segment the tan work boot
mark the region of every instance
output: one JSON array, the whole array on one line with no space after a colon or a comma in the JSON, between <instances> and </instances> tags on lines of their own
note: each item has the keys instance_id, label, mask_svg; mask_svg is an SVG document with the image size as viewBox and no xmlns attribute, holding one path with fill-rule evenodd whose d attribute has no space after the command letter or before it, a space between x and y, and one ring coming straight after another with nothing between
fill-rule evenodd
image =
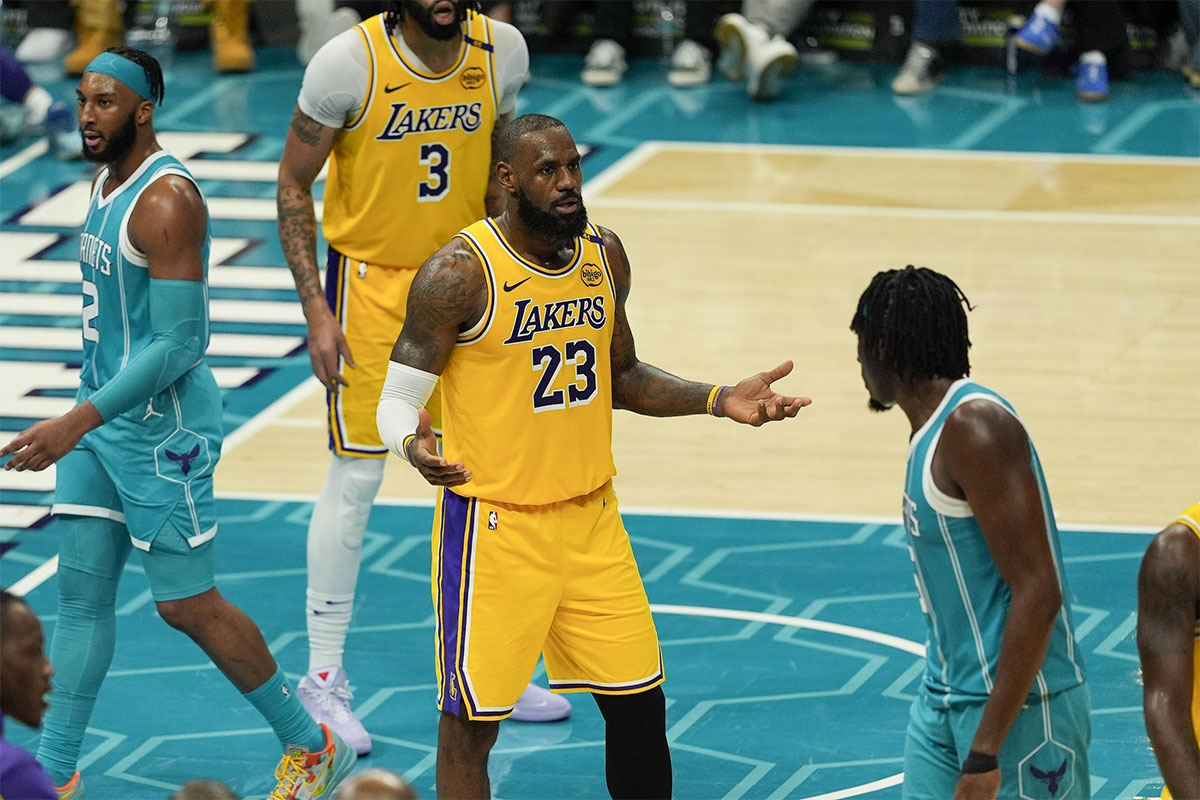
<instances>
[{"instance_id":1,"label":"tan work boot","mask_svg":"<svg viewBox=\"0 0 1200 800\"><path fill-rule=\"evenodd\" d=\"M214 67L217 72L224 73L252 71L255 67L255 56L249 40L249 0L210 0L211 12L210 32Z\"/></svg>"},{"instance_id":2,"label":"tan work boot","mask_svg":"<svg viewBox=\"0 0 1200 800\"><path fill-rule=\"evenodd\" d=\"M62 67L66 76L80 76L92 59L111 47L122 44L123 27L118 0L71 0L76 13L76 23L77 47L64 58Z\"/></svg>"}]
</instances>

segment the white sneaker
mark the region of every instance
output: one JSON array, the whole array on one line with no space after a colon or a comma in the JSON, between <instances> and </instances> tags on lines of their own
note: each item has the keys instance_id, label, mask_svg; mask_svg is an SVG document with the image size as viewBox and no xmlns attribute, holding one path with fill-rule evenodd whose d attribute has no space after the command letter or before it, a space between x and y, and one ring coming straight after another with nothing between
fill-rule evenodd
<instances>
[{"instance_id":1,"label":"white sneaker","mask_svg":"<svg viewBox=\"0 0 1200 800\"><path fill-rule=\"evenodd\" d=\"M311 670L299 682L297 690L300 701L318 723L326 725L341 737L344 742L354 748L357 754L365 756L371 752L372 746L371 740L364 727L351 710L349 701L354 697L348 689L348 677L341 667L332 665Z\"/></svg>"},{"instance_id":2,"label":"white sneaker","mask_svg":"<svg viewBox=\"0 0 1200 800\"><path fill-rule=\"evenodd\" d=\"M553 694L548 690L530 682L516 703L510 719L525 722L551 722L563 720L569 717L571 710L570 702L564 696Z\"/></svg>"},{"instance_id":3,"label":"white sneaker","mask_svg":"<svg viewBox=\"0 0 1200 800\"><path fill-rule=\"evenodd\" d=\"M74 37L70 31L54 28L35 28L30 30L17 46L14 56L23 63L35 63L57 61L72 49L74 41Z\"/></svg>"},{"instance_id":4,"label":"white sneaker","mask_svg":"<svg viewBox=\"0 0 1200 800\"><path fill-rule=\"evenodd\" d=\"M781 36L775 36L763 45L751 47L747 60L748 67L747 92L752 99L758 101L768 101L777 97L780 91L783 79L794 72L798 56L797 48Z\"/></svg>"},{"instance_id":5,"label":"white sneaker","mask_svg":"<svg viewBox=\"0 0 1200 800\"><path fill-rule=\"evenodd\" d=\"M584 67L581 73L581 80L589 86L602 87L613 86L620 82L627 67L624 48L612 39L600 39L593 43L585 59Z\"/></svg>"},{"instance_id":6,"label":"white sneaker","mask_svg":"<svg viewBox=\"0 0 1200 800\"><path fill-rule=\"evenodd\" d=\"M688 39L683 41L677 46L672 54L670 69L668 73L668 81L672 86L681 87L694 87L708 83L711 76L711 57L708 50L693 40Z\"/></svg>"},{"instance_id":7,"label":"white sneaker","mask_svg":"<svg viewBox=\"0 0 1200 800\"><path fill-rule=\"evenodd\" d=\"M739 13L728 13L720 18L714 30L714 35L720 47L717 63L718 70L730 80L739 81L743 79L748 53L754 48L765 44L771 39L766 29L752 23Z\"/></svg>"},{"instance_id":8,"label":"white sneaker","mask_svg":"<svg viewBox=\"0 0 1200 800\"><path fill-rule=\"evenodd\" d=\"M921 42L916 42L910 48L900 71L892 82L892 89L895 93L905 95L927 92L933 89L940 80L938 54L934 48Z\"/></svg>"}]
</instances>

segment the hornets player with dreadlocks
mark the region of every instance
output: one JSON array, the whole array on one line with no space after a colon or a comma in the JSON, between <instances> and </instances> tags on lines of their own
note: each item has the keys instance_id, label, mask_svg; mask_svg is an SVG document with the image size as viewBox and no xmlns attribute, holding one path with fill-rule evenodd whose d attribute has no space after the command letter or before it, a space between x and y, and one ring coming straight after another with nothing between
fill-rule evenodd
<instances>
[{"instance_id":1,"label":"hornets player with dreadlocks","mask_svg":"<svg viewBox=\"0 0 1200 800\"><path fill-rule=\"evenodd\" d=\"M376 429L375 416L392 346L404 322L409 288L418 266L459 230L485 216L501 196L491 189L493 138L513 116L518 91L528 75L528 50L518 29L479 14L478 4L461 0L404 0L329 40L308 63L280 165L277 197L279 236L307 318L309 351L314 373L327 390L331 466L311 518L308 536L307 614L310 656L308 673L298 686L299 695L316 718L336 730L361 753L370 752L370 737L352 713L343 650L352 610L367 518L382 479L387 450ZM570 712L568 701L530 684L513 718L537 722L564 718ZM318 270L312 184L328 157L330 165L324 193L323 231L328 247L324 288ZM428 401L435 429L440 427L440 394Z\"/></svg>"},{"instance_id":2,"label":"hornets player with dreadlocks","mask_svg":"<svg viewBox=\"0 0 1200 800\"><path fill-rule=\"evenodd\" d=\"M851 325L872 410L883 411L899 404L911 424L903 513L921 604L927 620L926 663L918 694L912 705L905 744L903 798L1089 798L1090 696L1075 636L1058 534L1043 471L1027 430L1007 400L970 379L965 295L951 279L930 269L910 267L878 273L861 297Z\"/></svg>"}]
</instances>

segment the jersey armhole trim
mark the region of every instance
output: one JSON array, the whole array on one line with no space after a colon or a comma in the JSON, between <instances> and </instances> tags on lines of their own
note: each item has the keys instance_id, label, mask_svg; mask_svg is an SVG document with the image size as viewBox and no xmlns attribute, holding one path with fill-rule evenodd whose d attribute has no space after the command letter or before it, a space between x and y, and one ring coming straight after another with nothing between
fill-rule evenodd
<instances>
[{"instance_id":1,"label":"jersey armhole trim","mask_svg":"<svg viewBox=\"0 0 1200 800\"><path fill-rule=\"evenodd\" d=\"M348 123L343 126L343 130L353 130L360 126L367 116L373 101L375 90L375 80L378 69L376 61L376 55L373 45L365 27L366 21L354 27L362 37L364 46L367 52L368 71L367 80L367 91L358 115Z\"/></svg>"},{"instance_id":2,"label":"jersey armhole trim","mask_svg":"<svg viewBox=\"0 0 1200 800\"><path fill-rule=\"evenodd\" d=\"M142 193L162 177L170 175L178 175L192 182L203 201L203 195L195 178L180 167L172 165L164 168L152 176L133 198L121 221L119 228L119 246L120 254L132 265L148 269L149 265L147 256L133 244L128 234L128 224Z\"/></svg>"},{"instance_id":3,"label":"jersey armhole trim","mask_svg":"<svg viewBox=\"0 0 1200 800\"><path fill-rule=\"evenodd\" d=\"M478 256L483 269L487 291L487 305L483 315L474 325L458 334L456 346L471 344L478 341L486 335L496 315L496 284L494 272L488 258L483 249L470 233L463 231L458 234Z\"/></svg>"}]
</instances>

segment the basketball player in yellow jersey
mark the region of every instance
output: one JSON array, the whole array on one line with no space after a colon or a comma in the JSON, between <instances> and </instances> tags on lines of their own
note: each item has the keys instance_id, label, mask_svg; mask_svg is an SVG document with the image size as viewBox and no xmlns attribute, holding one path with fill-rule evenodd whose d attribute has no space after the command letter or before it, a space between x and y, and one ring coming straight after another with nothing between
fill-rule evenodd
<instances>
[{"instance_id":1,"label":"basketball player in yellow jersey","mask_svg":"<svg viewBox=\"0 0 1200 800\"><path fill-rule=\"evenodd\" d=\"M672 793L671 763L666 737L662 662L654 623L612 488L611 426L614 406L654 417L708 413L752 425L794 417L810 399L778 395L770 385L791 372L791 361L730 387L685 381L638 360L625 311L631 269L617 234L588 222L581 194L580 157L572 137L556 118L532 114L516 118L497 139L497 177L508 199L503 214L469 225L424 263L413 282L405 324L393 351L377 417L382 440L440 490L434 525L433 592L437 631L436 669L440 712L437 764L438 797L488 797L487 759L498 732L542 654L554 692L592 692L606 722L606 777L612 797L663 798ZM440 456L425 402L442 375L445 457Z\"/></svg>"},{"instance_id":2,"label":"basketball player in yellow jersey","mask_svg":"<svg viewBox=\"0 0 1200 800\"><path fill-rule=\"evenodd\" d=\"M528 52L519 30L476 13L477 4L447 0L408 0L340 34L320 49L307 67L280 165L278 196L279 236L304 307L313 372L327 389L332 460L326 483L315 505L309 527L307 613L310 657L308 673L296 689L314 716L332 727L361 754L370 751L370 737L352 713L343 650L352 610L367 516L382 479L386 449L378 437L374 416L391 349L404 319L405 298L417 267L460 228L486 214L493 132L510 119L528 68ZM322 227L330 248L324 293L318 271L312 183L329 156ZM568 702L532 685L516 716L531 721L559 719L570 713ZM439 428L440 399L429 404Z\"/></svg>"},{"instance_id":3,"label":"basketball player in yellow jersey","mask_svg":"<svg viewBox=\"0 0 1200 800\"><path fill-rule=\"evenodd\" d=\"M1143 559L1138 581L1138 608L1137 641L1143 676L1146 727L1165 782L1163 798L1200 798L1200 590L1200 502L1196 502L1154 537Z\"/></svg>"}]
</instances>

